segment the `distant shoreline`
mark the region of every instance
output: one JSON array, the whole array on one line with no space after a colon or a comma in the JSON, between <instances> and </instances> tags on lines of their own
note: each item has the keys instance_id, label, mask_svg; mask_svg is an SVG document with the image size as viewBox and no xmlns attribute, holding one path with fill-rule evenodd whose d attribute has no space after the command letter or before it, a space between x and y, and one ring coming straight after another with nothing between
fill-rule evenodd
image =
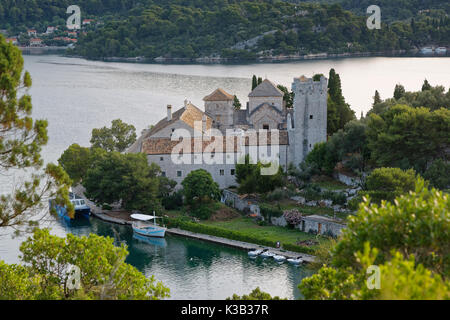
<instances>
[{"instance_id":1,"label":"distant shoreline","mask_svg":"<svg viewBox=\"0 0 450 320\"><path fill-rule=\"evenodd\" d=\"M276 63L300 61L337 59L342 58L373 57L450 57L450 49L444 54L435 54L437 53L427 54L421 53L419 49L411 50L397 50L382 52L365 52L349 53L331 54L325 53L302 55L288 55L268 56L251 59L229 58L211 57L189 58L168 58L160 57L156 58L134 57L117 57L89 58L85 56L67 54L68 47L57 47L19 47L24 54L38 55L43 54L56 53L60 52L64 57L80 58L93 61L114 62L144 63L147 64L229 64L252 63Z\"/></svg>"}]
</instances>

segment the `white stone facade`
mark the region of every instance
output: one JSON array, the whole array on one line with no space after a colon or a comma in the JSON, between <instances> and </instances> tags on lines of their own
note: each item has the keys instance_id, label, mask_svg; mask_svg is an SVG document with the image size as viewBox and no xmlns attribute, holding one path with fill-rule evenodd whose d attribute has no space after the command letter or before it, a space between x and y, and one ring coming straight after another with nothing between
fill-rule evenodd
<instances>
[{"instance_id":1,"label":"white stone facade","mask_svg":"<svg viewBox=\"0 0 450 320\"><path fill-rule=\"evenodd\" d=\"M273 83L266 79L249 94L248 108L244 110L235 110L233 104L234 96L229 94L222 89L218 89L204 98L205 104L205 113L186 100L184 107L173 113L168 105L168 117L157 123L155 127L148 131L130 148L129 152L143 152L147 154L149 163L153 162L159 165L164 175L178 183L177 188L181 188L181 183L189 172L199 169L206 169L222 189L237 185L235 178L235 163L246 154L250 153L252 160L268 160L267 148L274 150L277 161L284 169L291 163L298 165L318 142L325 142L327 138L327 80L324 76L318 81L314 81L303 76L294 80L291 90L295 93L293 110L285 109L282 92ZM227 130L243 128L250 130L269 130L278 129L281 138L278 142L274 135L274 146L262 146L255 152L261 142L246 144L242 154L233 148L231 153L226 153L225 145L219 150L205 149L203 145L199 150L183 150L185 158L191 160L184 163L178 163L172 159L171 153L177 141L171 141L172 134L178 129L182 129L193 137L194 128L199 129L195 124L202 123L201 131L195 130L197 134L212 129L225 135ZM203 154L199 153L202 149Z\"/></svg>"}]
</instances>

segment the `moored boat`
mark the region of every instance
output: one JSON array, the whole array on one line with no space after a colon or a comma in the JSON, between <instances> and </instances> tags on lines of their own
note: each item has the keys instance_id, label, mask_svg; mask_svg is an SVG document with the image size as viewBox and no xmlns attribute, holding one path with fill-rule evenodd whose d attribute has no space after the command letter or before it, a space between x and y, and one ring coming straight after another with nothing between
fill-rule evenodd
<instances>
[{"instance_id":1,"label":"moored boat","mask_svg":"<svg viewBox=\"0 0 450 320\"><path fill-rule=\"evenodd\" d=\"M447 52L447 48L445 47L439 47L435 49L436 54L445 54Z\"/></svg>"},{"instance_id":2,"label":"moored boat","mask_svg":"<svg viewBox=\"0 0 450 320\"><path fill-rule=\"evenodd\" d=\"M286 257L284 256L279 255L275 255L274 257L273 255L274 260L278 262L282 262L286 260Z\"/></svg>"},{"instance_id":3,"label":"moored boat","mask_svg":"<svg viewBox=\"0 0 450 320\"><path fill-rule=\"evenodd\" d=\"M54 209L56 213L67 221L71 221L80 217L89 218L91 214L91 210L84 199L78 196L71 192L69 194L69 198L74 207L74 217L69 216L68 212L66 207L60 205L55 202L55 199L49 199L49 206L50 210Z\"/></svg>"},{"instance_id":4,"label":"moored boat","mask_svg":"<svg viewBox=\"0 0 450 320\"><path fill-rule=\"evenodd\" d=\"M264 252L260 255L263 258L268 258L276 256L276 254L272 252L268 251Z\"/></svg>"},{"instance_id":5,"label":"moored boat","mask_svg":"<svg viewBox=\"0 0 450 320\"><path fill-rule=\"evenodd\" d=\"M249 251L248 254L250 257L254 257L258 256L267 251L269 250L267 249L257 249L255 250Z\"/></svg>"},{"instance_id":6,"label":"moored boat","mask_svg":"<svg viewBox=\"0 0 450 320\"><path fill-rule=\"evenodd\" d=\"M165 235L166 228L162 226L156 225L156 219L161 217L147 215L141 214L132 214L130 217L138 221L132 221L132 227L134 232L139 235L149 237L156 237L163 238ZM148 221L154 220L153 224Z\"/></svg>"},{"instance_id":7,"label":"moored boat","mask_svg":"<svg viewBox=\"0 0 450 320\"><path fill-rule=\"evenodd\" d=\"M420 48L422 49L420 50L422 54L432 54L433 52L433 47L422 47L424 48Z\"/></svg>"},{"instance_id":8,"label":"moored boat","mask_svg":"<svg viewBox=\"0 0 450 320\"><path fill-rule=\"evenodd\" d=\"M287 259L288 262L296 265L302 264L303 262L302 256L300 256L296 258L291 258Z\"/></svg>"}]
</instances>

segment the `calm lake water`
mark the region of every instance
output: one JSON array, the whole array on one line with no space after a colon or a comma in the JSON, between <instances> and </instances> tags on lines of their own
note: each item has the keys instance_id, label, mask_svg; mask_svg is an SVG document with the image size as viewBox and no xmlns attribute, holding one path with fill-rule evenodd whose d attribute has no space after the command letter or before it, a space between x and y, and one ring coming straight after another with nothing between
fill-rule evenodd
<instances>
[{"instance_id":1,"label":"calm lake water","mask_svg":"<svg viewBox=\"0 0 450 320\"><path fill-rule=\"evenodd\" d=\"M107 125L113 120L119 118L134 125L138 132L157 122L166 115L166 104L172 104L177 110L186 98L199 107L203 109L203 97L220 87L238 96L242 104L246 103L253 74L268 78L277 83L290 87L293 78L303 74L310 76L316 73L328 74L330 68L335 68L341 77L343 93L358 117L369 110L375 90L379 91L382 98L391 97L396 83L402 83L408 91L419 90L426 77L432 85L442 84L448 89L450 82L450 58L354 58L348 59L305 61L271 64L223 65L168 65L96 62L50 55L40 56L25 56L25 67L31 74L33 81L31 92L33 104L33 117L49 120L49 142L43 151L44 160L55 162L63 151L74 142L88 147L91 130ZM285 264L280 266L272 261L250 260L244 251L169 235L162 244L152 244L133 239L131 228L109 224L93 219L88 223L69 227L51 216L42 225L51 227L53 233L62 236L69 232L82 235L92 232L102 235L114 236L117 242L126 242L130 251L128 261L147 275L153 275L170 288L174 299L223 299L235 293L247 293L258 286L274 295L291 298L299 298L297 284L309 271ZM10 263L19 263L19 247L24 238L10 238L11 230L1 230L8 235L0 236L0 259ZM11 191L11 185L20 179L12 174L7 176L0 176L0 193Z\"/></svg>"},{"instance_id":2,"label":"calm lake water","mask_svg":"<svg viewBox=\"0 0 450 320\"><path fill-rule=\"evenodd\" d=\"M202 241L175 236L168 235L163 239L150 239L143 237L135 238L131 227L108 223L94 218L77 221L70 226L62 219L51 216L47 216L46 220L42 223L42 227L51 228L52 233L61 236L69 232L80 236L92 233L100 235L113 237L117 245L123 243L128 246L129 254L127 261L149 277L153 274L157 281L162 281L171 291L171 299L207 300L212 299L218 299L222 300L236 293L241 295L249 292L258 286L264 291L287 298L294 299L301 297L297 286L303 278L313 273L304 267L293 266L286 263L279 265L272 259L250 259L245 251ZM0 236L0 260L4 260L9 263L19 263L18 255L20 244L26 237L12 239L9 235Z\"/></svg>"}]
</instances>

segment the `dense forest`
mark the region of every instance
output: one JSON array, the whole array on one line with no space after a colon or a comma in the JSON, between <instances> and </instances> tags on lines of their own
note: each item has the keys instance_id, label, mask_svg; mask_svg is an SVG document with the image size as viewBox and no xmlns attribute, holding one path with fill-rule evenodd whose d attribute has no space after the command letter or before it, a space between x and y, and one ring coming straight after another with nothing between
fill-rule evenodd
<instances>
[{"instance_id":1,"label":"dense forest","mask_svg":"<svg viewBox=\"0 0 450 320\"><path fill-rule=\"evenodd\" d=\"M253 59L257 57L283 54L300 55L315 53L380 52L395 50L405 50L430 44L445 45L450 44L450 19L447 14L449 7L443 1L427 0L377 1L382 8L382 18L386 15L393 19L413 19L382 24L381 30L369 30L366 25L365 2L348 0L293 3L289 1L270 0L81 0L77 2L82 10L83 18L93 18L102 23L93 28L85 35L80 36L76 49L71 53L91 58L118 57L138 57L195 58L209 56L228 58ZM15 32L23 31L30 27L36 28L42 33L48 25L64 25L67 16L66 9L71 3L67 0L51 1L25 0L21 1L5 0L0 5L0 27ZM434 9L426 12L417 13L423 7ZM344 10L339 3L352 11Z\"/></svg>"}]
</instances>

